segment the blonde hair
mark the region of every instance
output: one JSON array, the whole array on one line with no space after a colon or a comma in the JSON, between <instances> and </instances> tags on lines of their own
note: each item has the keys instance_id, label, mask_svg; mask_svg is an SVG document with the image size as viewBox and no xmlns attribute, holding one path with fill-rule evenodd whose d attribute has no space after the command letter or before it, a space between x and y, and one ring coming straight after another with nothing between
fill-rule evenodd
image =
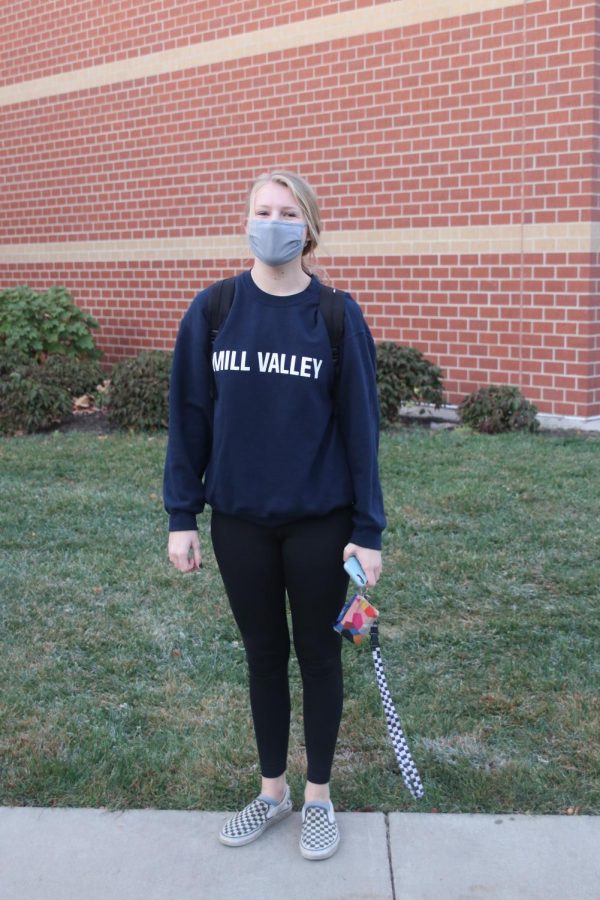
<instances>
[{"instance_id":1,"label":"blonde hair","mask_svg":"<svg viewBox=\"0 0 600 900\"><path fill-rule=\"evenodd\" d=\"M248 194L246 208L246 219L252 215L256 193L264 186L272 182L288 188L291 192L302 211L307 224L307 238L302 255L302 268L310 275L310 270L305 263L305 256L314 261L314 254L317 247L322 227L320 211L315 193L308 183L299 175L286 171L276 171L259 175L252 184Z\"/></svg>"}]
</instances>

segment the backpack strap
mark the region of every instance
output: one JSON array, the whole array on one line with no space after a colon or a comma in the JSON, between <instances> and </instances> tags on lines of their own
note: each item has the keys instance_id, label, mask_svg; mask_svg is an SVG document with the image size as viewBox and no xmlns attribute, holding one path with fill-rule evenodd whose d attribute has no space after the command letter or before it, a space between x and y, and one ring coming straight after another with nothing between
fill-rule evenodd
<instances>
[{"instance_id":1,"label":"backpack strap","mask_svg":"<svg viewBox=\"0 0 600 900\"><path fill-rule=\"evenodd\" d=\"M208 310L210 330L210 342L212 347L219 329L226 319L232 305L234 293L235 277L231 277L215 283L209 287L208 306Z\"/></svg>"},{"instance_id":2,"label":"backpack strap","mask_svg":"<svg viewBox=\"0 0 600 900\"><path fill-rule=\"evenodd\" d=\"M343 294L332 287L321 284L320 289L320 310L326 324L331 346L334 369L334 386L333 395L335 404L341 364L341 352L344 330L344 322L345 304Z\"/></svg>"},{"instance_id":3,"label":"backpack strap","mask_svg":"<svg viewBox=\"0 0 600 900\"><path fill-rule=\"evenodd\" d=\"M235 277L231 277L214 283L209 286L207 302L208 309L210 352L212 357L212 350L218 331L226 319L232 305L234 293ZM216 398L216 384L214 373L211 367L211 383L210 394L213 400Z\"/></svg>"}]
</instances>

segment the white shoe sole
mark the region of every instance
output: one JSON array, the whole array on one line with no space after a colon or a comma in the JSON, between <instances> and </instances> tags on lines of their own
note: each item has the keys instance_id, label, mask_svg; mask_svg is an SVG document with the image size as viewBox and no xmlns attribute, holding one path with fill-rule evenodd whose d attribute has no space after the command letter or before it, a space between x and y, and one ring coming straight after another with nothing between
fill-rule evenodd
<instances>
[{"instance_id":1,"label":"white shoe sole","mask_svg":"<svg viewBox=\"0 0 600 900\"><path fill-rule=\"evenodd\" d=\"M338 849L340 842L339 832L335 843L323 850L313 850L305 849L300 843L300 852L304 859L311 860L320 860L330 858Z\"/></svg>"}]
</instances>

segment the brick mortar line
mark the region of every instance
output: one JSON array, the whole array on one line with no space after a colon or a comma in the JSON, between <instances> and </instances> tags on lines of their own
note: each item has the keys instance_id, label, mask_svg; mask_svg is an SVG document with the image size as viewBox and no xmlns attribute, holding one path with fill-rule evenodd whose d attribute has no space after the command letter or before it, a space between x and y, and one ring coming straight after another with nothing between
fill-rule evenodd
<instances>
[{"instance_id":1,"label":"brick mortar line","mask_svg":"<svg viewBox=\"0 0 600 900\"><path fill-rule=\"evenodd\" d=\"M441 0L392 0L375 6L324 16L311 17L301 22L256 29L227 37L198 42L169 50L143 54L139 56L27 80L0 87L0 107L97 87L191 69L204 68L216 63L238 60L281 50L311 46L340 39L387 31L411 25L497 10L521 5L519 0L454 0L451 13Z\"/></svg>"},{"instance_id":2,"label":"brick mortar line","mask_svg":"<svg viewBox=\"0 0 600 900\"><path fill-rule=\"evenodd\" d=\"M600 227L594 223L557 223L536 225L479 226L448 228L347 231L323 233L318 260L323 261L337 257L440 255L535 253L591 253L600 251ZM103 261L207 260L238 260L242 263L250 257L244 236L235 235L215 236L205 238L140 239L108 241L99 240L0 244L0 263Z\"/></svg>"}]
</instances>

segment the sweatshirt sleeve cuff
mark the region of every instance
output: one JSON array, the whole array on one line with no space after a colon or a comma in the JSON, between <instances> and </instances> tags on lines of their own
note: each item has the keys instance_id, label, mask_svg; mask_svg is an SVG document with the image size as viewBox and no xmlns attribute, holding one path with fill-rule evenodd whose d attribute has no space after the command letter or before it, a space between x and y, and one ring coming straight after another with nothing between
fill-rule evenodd
<instances>
[{"instance_id":1,"label":"sweatshirt sleeve cuff","mask_svg":"<svg viewBox=\"0 0 600 900\"><path fill-rule=\"evenodd\" d=\"M182 512L175 512L170 514L169 519L169 531L190 531L197 530L197 526L196 515L193 513L180 511Z\"/></svg>"},{"instance_id":2,"label":"sweatshirt sleeve cuff","mask_svg":"<svg viewBox=\"0 0 600 900\"><path fill-rule=\"evenodd\" d=\"M382 546L382 532L362 529L355 529L352 533L350 542L360 547L376 550L381 550Z\"/></svg>"}]
</instances>

